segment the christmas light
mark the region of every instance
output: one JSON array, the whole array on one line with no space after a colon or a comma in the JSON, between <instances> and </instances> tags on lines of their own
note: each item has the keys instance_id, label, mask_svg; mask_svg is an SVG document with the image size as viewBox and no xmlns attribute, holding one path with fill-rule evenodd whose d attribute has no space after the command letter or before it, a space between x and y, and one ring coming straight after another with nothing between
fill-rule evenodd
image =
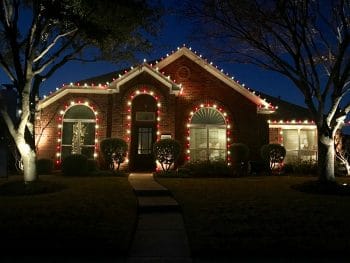
<instances>
[{"instance_id":1,"label":"christmas light","mask_svg":"<svg viewBox=\"0 0 350 263\"><path fill-rule=\"evenodd\" d=\"M187 129L187 133L186 137L187 141L186 147L187 147L186 151L187 155L186 158L189 162L190 160L190 135L191 121L194 114L200 109L205 107L207 108L211 108L219 111L224 116L225 116L226 136L227 134L226 142L227 140L226 146L226 150L227 154L226 157L227 165L230 165L231 154L229 150L231 138L229 137L231 133L230 130L231 126L227 117L227 115L228 115L226 111L223 111L223 108L218 106L216 103L206 103L206 107L203 103L198 106L194 107L193 112L192 110L189 114L188 121L186 124Z\"/></svg>"},{"instance_id":2,"label":"christmas light","mask_svg":"<svg viewBox=\"0 0 350 263\"><path fill-rule=\"evenodd\" d=\"M58 127L57 136L58 136L56 148L56 164L58 167L61 163L61 160L62 144L61 145L62 140L63 130L64 114L71 108L77 105L83 105L89 108L93 111L93 112L96 117L98 113L95 109L96 107L94 106L86 100L83 103L80 99L76 101L70 101L70 106L66 105L64 106L64 110L59 110L58 113L63 116L58 118ZM95 137L94 154L93 152L94 159L98 156L97 152L98 148L98 144L99 140ZM98 122L98 118L95 118L95 128L98 129L99 127ZM95 135L96 136L98 136L98 132L96 130Z\"/></svg>"}]
</instances>

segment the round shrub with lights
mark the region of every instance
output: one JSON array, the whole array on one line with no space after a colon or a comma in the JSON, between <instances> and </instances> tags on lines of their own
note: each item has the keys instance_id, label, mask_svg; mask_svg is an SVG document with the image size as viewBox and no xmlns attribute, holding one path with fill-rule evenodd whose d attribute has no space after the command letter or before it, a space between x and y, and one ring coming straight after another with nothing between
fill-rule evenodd
<instances>
[{"instance_id":1,"label":"round shrub with lights","mask_svg":"<svg viewBox=\"0 0 350 263\"><path fill-rule=\"evenodd\" d=\"M286 155L286 150L282 145L278 144L266 144L261 147L261 156L265 164L268 169L269 173L278 172L278 173L281 171L283 164L284 159Z\"/></svg>"},{"instance_id":2,"label":"round shrub with lights","mask_svg":"<svg viewBox=\"0 0 350 263\"><path fill-rule=\"evenodd\" d=\"M164 139L157 141L153 146L153 153L155 157L155 159L159 161L164 172L168 172L173 165L174 165L180 154L181 146L179 142L173 139Z\"/></svg>"},{"instance_id":3,"label":"round shrub with lights","mask_svg":"<svg viewBox=\"0 0 350 263\"><path fill-rule=\"evenodd\" d=\"M110 169L114 171L115 169L115 164L117 165L116 170L119 171L120 164L125 161L126 155L127 155L128 145L125 141L125 140L118 138L106 138L100 142L100 146L101 152L105 161Z\"/></svg>"}]
</instances>

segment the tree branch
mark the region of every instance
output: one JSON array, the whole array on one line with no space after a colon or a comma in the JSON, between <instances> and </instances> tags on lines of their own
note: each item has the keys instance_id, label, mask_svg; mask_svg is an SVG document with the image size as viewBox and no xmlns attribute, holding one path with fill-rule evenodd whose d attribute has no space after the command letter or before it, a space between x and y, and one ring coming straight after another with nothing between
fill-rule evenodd
<instances>
[{"instance_id":1,"label":"tree branch","mask_svg":"<svg viewBox=\"0 0 350 263\"><path fill-rule=\"evenodd\" d=\"M58 40L59 40L64 37L74 33L77 32L78 29L76 28L63 34L58 35L52 42L52 43L45 48L33 61L33 63L35 63L37 62L45 56L51 49L52 48L57 44Z\"/></svg>"}]
</instances>

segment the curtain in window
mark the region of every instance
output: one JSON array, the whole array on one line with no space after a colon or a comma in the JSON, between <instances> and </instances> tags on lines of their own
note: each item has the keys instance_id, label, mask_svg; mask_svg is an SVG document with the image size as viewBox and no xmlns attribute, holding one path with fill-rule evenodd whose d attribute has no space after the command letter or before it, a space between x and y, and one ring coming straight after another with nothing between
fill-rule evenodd
<instances>
[{"instance_id":1,"label":"curtain in window","mask_svg":"<svg viewBox=\"0 0 350 263\"><path fill-rule=\"evenodd\" d=\"M226 160L226 131L225 120L221 113L215 109L211 108L202 108L193 115L191 120L190 129L190 157L191 161L202 161L209 160L211 161Z\"/></svg>"}]
</instances>

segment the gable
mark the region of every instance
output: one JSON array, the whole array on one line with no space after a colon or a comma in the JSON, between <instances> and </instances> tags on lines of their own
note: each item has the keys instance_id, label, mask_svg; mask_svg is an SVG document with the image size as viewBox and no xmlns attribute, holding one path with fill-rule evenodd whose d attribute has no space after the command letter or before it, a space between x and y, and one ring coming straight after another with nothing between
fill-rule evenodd
<instances>
[{"instance_id":1,"label":"gable","mask_svg":"<svg viewBox=\"0 0 350 263\"><path fill-rule=\"evenodd\" d=\"M235 91L239 93L246 98L254 103L257 107L258 113L271 113L275 111L275 107L270 103L266 101L266 99L262 98L255 94L255 92L250 90L246 88L244 84L239 84L237 80L236 82L233 77L230 77L221 70L217 69L212 62L208 62L207 60L203 59L201 55L196 54L190 49L184 46L185 47L180 48L175 52L173 54L169 55L160 61L156 63L154 67L158 67L160 71L184 56L186 57L195 63L209 74L213 76Z\"/></svg>"}]
</instances>

